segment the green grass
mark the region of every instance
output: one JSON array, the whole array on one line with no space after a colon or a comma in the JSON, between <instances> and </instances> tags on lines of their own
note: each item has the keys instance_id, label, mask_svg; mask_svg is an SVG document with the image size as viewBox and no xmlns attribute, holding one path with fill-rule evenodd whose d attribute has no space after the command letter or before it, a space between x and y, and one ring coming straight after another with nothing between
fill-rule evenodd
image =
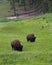
<instances>
[{"instance_id":1,"label":"green grass","mask_svg":"<svg viewBox=\"0 0 52 65\"><path fill-rule=\"evenodd\" d=\"M17 21L18 20L14 21L5 22L5 19L3 23L1 21L0 24L0 65L52 65L52 13L49 14L47 14L36 17L34 17L27 19L21 19ZM19 39L20 40L22 45L23 45L23 51L21 52L17 51L13 51L11 47L11 41L15 39ZM32 42L27 42L26 37L27 33L28 35L30 33L35 33L33 34L37 36L35 37L37 37L35 42L31 43Z\"/></svg>"}]
</instances>

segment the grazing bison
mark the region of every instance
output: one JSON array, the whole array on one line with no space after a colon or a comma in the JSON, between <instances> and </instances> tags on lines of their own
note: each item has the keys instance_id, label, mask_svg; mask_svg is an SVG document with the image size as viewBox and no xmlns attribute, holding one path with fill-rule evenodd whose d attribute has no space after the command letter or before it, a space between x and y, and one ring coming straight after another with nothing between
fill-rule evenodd
<instances>
[{"instance_id":1,"label":"grazing bison","mask_svg":"<svg viewBox=\"0 0 52 65\"><path fill-rule=\"evenodd\" d=\"M11 42L11 45L12 49L20 51L22 51L23 46L21 45L19 40L15 40Z\"/></svg>"},{"instance_id":2,"label":"grazing bison","mask_svg":"<svg viewBox=\"0 0 52 65\"><path fill-rule=\"evenodd\" d=\"M36 38L34 35L35 34L28 34L27 37L27 41L34 42Z\"/></svg>"}]
</instances>

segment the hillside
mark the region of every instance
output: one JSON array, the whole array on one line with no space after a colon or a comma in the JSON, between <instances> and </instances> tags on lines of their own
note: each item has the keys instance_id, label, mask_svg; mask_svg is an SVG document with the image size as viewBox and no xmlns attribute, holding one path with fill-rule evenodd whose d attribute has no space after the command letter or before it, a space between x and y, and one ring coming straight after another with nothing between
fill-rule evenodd
<instances>
[{"instance_id":1,"label":"hillside","mask_svg":"<svg viewBox=\"0 0 52 65\"><path fill-rule=\"evenodd\" d=\"M26 14L30 16L35 15L35 16L41 14L47 13L51 13L52 11L52 0L1 0L0 3L0 17L4 17L15 16L21 16L22 15L23 17L24 13L26 15ZM26 16L26 17L27 17L28 16Z\"/></svg>"},{"instance_id":2,"label":"hillside","mask_svg":"<svg viewBox=\"0 0 52 65\"><path fill-rule=\"evenodd\" d=\"M0 22L0 65L52 65L52 13L48 14L47 14L35 17L25 19L13 20L14 21L10 20L8 21L10 22L5 21L8 19L6 19L1 22L1 19ZM23 45L23 51L21 52L12 50L11 45L11 41L15 39L19 39L20 40L22 45ZM37 37L35 42L34 43L28 42L26 40L26 35L30 33L35 33L33 34L37 36L35 37Z\"/></svg>"},{"instance_id":3,"label":"hillside","mask_svg":"<svg viewBox=\"0 0 52 65\"><path fill-rule=\"evenodd\" d=\"M13 11L9 9L11 8L11 7L8 1L3 1L5 2L0 2L0 17L4 17L9 16L13 14Z\"/></svg>"}]
</instances>

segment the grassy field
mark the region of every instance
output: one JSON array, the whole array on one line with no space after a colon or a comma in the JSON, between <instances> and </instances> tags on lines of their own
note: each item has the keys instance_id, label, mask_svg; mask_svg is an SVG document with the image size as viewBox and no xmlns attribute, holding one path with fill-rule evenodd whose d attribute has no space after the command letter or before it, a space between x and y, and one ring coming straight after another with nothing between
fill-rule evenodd
<instances>
[{"instance_id":1,"label":"grassy field","mask_svg":"<svg viewBox=\"0 0 52 65\"><path fill-rule=\"evenodd\" d=\"M5 22L7 20L3 20L5 21L3 22L2 23L0 19L0 65L52 65L52 14L50 13L51 14L47 14L36 17L34 17L27 19L21 19L13 21ZM23 45L23 51L21 52L12 50L11 45L11 41L16 39L19 39L20 40L22 45ZM37 37L35 42L31 43L32 42L27 42L26 37L27 33L28 35L30 33L35 33L33 34L37 36L35 37Z\"/></svg>"}]
</instances>

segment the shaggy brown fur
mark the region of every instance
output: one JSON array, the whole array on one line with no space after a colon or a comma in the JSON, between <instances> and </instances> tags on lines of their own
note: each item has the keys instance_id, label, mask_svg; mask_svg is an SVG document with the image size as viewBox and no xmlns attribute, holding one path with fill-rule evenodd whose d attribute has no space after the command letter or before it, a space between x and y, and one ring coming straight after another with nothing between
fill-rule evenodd
<instances>
[{"instance_id":1,"label":"shaggy brown fur","mask_svg":"<svg viewBox=\"0 0 52 65\"><path fill-rule=\"evenodd\" d=\"M36 38L34 35L35 34L28 34L26 38L27 38L27 41L34 42Z\"/></svg>"},{"instance_id":2,"label":"shaggy brown fur","mask_svg":"<svg viewBox=\"0 0 52 65\"><path fill-rule=\"evenodd\" d=\"M15 40L11 42L11 45L12 49L20 51L22 51L23 46L21 45L19 40Z\"/></svg>"}]
</instances>

